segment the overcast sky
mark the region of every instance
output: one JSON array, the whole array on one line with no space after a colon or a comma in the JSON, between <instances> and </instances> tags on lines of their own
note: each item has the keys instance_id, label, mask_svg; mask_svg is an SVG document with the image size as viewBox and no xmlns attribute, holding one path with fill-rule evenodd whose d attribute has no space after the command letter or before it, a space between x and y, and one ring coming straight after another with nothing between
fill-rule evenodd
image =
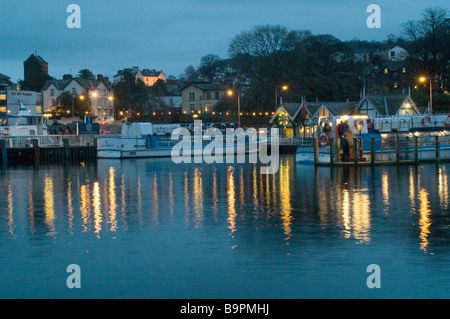
<instances>
[{"instance_id":1,"label":"overcast sky","mask_svg":"<svg viewBox=\"0 0 450 319\"><path fill-rule=\"evenodd\" d=\"M399 35L401 23L411 19L420 19L424 9L428 7L440 7L449 9L449 0L368 0L220 0L38 0L1 0L0 9L0 73L10 76L14 82L23 78L23 62L35 49L35 33L37 40L37 51L49 64L49 74L57 78L67 73L76 74L81 68L88 68L94 73L112 77L119 69L135 66L142 68L163 70L166 75L180 75L188 64L199 66L201 56L212 53L224 58L228 57L228 45L234 36L259 24L281 24L293 30L309 30L314 34L330 34L342 40L357 38L363 40L384 40L389 33ZM381 29L369 29L366 25L367 14L366 9L371 2L381 6ZM65 11L72 2L81 7L81 29L69 29L65 23L69 14Z\"/></svg>"}]
</instances>

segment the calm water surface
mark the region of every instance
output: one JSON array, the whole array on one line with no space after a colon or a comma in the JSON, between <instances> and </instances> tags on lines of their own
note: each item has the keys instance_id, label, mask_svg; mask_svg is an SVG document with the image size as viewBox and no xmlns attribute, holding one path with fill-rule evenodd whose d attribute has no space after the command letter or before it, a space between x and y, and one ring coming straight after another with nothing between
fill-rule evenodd
<instances>
[{"instance_id":1,"label":"calm water surface","mask_svg":"<svg viewBox=\"0 0 450 319\"><path fill-rule=\"evenodd\" d=\"M294 155L281 157L279 173L272 175L261 175L257 164L173 164L170 159L100 160L96 163L71 166L11 167L0 171L0 298L450 298L450 203L448 181L450 165L443 165L334 169L296 165ZM72 263L81 267L81 289L70 289L66 287L67 267ZM381 289L368 289L366 267L375 263L381 268Z\"/></svg>"}]
</instances>

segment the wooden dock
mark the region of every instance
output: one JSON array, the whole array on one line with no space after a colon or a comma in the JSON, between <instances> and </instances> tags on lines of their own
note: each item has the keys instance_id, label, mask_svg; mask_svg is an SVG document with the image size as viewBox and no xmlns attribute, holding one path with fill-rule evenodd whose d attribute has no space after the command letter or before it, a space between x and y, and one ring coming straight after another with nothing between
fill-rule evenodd
<instances>
[{"instance_id":1,"label":"wooden dock","mask_svg":"<svg viewBox=\"0 0 450 319\"><path fill-rule=\"evenodd\" d=\"M6 147L6 142L3 138L0 142L0 161L1 167L13 164L35 165L36 166L50 164L73 163L80 162L84 162L96 159L97 155L96 143L94 141L93 145L70 145L69 139L63 139L63 145L47 146L39 146L38 139L31 139L31 145L22 147Z\"/></svg>"},{"instance_id":2,"label":"wooden dock","mask_svg":"<svg viewBox=\"0 0 450 319\"><path fill-rule=\"evenodd\" d=\"M400 146L400 140L397 136L394 141L394 147L393 151L395 155L393 160L377 160L377 154L375 150L375 139L373 136L370 140L370 155L368 158L364 157L358 146L358 140L355 136L353 139L353 147L349 161L344 162L340 160L340 148L339 141L335 142L333 138L330 139L330 145L329 149L330 157L330 162L319 162L319 142L318 138L314 138L313 146L314 148L314 162L316 166L344 167L353 166L374 166L397 165L417 165L421 163L433 163L450 162L450 157L442 157L441 143L438 136L434 136L434 143L429 145L434 147L432 151L435 155L431 158L424 158L420 156L419 143L417 136L412 137L412 147L410 146L411 142L409 138L406 138L403 142L403 147Z\"/></svg>"}]
</instances>

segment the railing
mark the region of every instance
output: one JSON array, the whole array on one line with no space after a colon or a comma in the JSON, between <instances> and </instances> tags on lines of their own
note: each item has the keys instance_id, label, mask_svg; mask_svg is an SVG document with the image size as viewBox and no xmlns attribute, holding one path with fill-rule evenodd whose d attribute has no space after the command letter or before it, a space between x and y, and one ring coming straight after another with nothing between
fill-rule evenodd
<instances>
[{"instance_id":1,"label":"railing","mask_svg":"<svg viewBox=\"0 0 450 319\"><path fill-rule=\"evenodd\" d=\"M15 136L6 137L2 136L0 139L5 140L6 148L25 148L32 147L33 143L32 140L38 140L38 145L41 147L48 147L63 146L64 144L63 140L68 140L70 146L90 146L94 145L94 140L96 136L90 135L49 135L47 136L27 136L13 137Z\"/></svg>"},{"instance_id":2,"label":"railing","mask_svg":"<svg viewBox=\"0 0 450 319\"><path fill-rule=\"evenodd\" d=\"M420 161L437 161L450 159L450 137L443 132L432 134L427 133L418 136L411 134L408 136L387 136L373 137L368 140L362 140L365 145L361 145L360 140L356 135L350 143L350 160L347 164L365 162L369 164L403 163L408 164L413 162L417 163ZM340 163L343 151L340 147L339 140L335 140L333 146L334 161Z\"/></svg>"},{"instance_id":3,"label":"railing","mask_svg":"<svg viewBox=\"0 0 450 319\"><path fill-rule=\"evenodd\" d=\"M279 145L292 145L300 147L312 147L314 138L304 137L298 137L286 138L280 137L279 140ZM269 138L269 143L270 145L271 141Z\"/></svg>"}]
</instances>

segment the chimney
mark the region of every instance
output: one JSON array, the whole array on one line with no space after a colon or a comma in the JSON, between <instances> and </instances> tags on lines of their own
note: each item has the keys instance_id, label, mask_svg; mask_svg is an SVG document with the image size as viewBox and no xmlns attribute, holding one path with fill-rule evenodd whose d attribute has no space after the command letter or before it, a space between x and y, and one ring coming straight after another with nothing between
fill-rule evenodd
<instances>
[{"instance_id":1,"label":"chimney","mask_svg":"<svg viewBox=\"0 0 450 319\"><path fill-rule=\"evenodd\" d=\"M102 74L98 74L97 76L97 80L100 81L103 79L103 75Z\"/></svg>"}]
</instances>

